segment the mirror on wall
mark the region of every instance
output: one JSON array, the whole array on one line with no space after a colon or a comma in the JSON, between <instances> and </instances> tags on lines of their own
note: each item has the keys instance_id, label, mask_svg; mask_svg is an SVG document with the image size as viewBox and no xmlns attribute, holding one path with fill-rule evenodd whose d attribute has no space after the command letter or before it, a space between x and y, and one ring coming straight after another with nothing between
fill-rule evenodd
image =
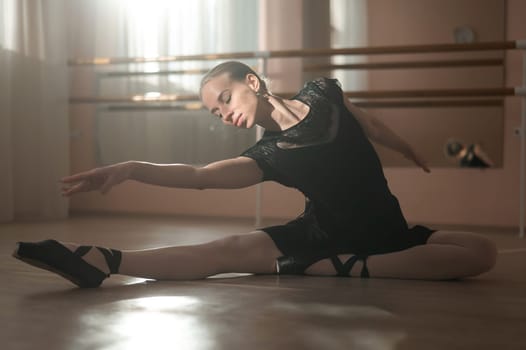
<instances>
[{"instance_id":1,"label":"mirror on wall","mask_svg":"<svg viewBox=\"0 0 526 350\"><path fill-rule=\"evenodd\" d=\"M500 0L490 0L482 2L474 0L393 0L389 1L375 0L331 0L331 38L333 47L388 46L428 44L501 41L505 41L505 2ZM378 117L407 140L427 159L431 167L458 167L466 165L466 159L448 155L447 144L454 140L467 149L476 149L477 156L486 157L494 167L502 167L503 145L503 100L491 97L482 99L484 106L460 106L393 108L369 108L368 111ZM497 88L504 86L504 51L482 51L480 52L378 55L339 57L333 59L333 63L373 63L411 61L423 62L438 61L485 60L489 64L472 66L453 66L442 68L423 68L348 70L333 71L333 76L340 80L345 90L397 90ZM411 162L380 146L376 146L385 167L412 166ZM442 100L427 97L426 101ZM449 98L449 100L461 100L461 98Z\"/></svg>"}]
</instances>

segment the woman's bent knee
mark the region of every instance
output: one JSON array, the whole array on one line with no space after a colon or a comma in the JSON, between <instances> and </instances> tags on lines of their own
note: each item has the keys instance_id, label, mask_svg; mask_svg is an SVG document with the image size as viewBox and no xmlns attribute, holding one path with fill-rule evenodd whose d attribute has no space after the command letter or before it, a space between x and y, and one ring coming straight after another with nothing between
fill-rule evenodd
<instances>
[{"instance_id":1,"label":"woman's bent knee","mask_svg":"<svg viewBox=\"0 0 526 350\"><path fill-rule=\"evenodd\" d=\"M474 276L490 271L494 267L496 263L497 255L497 249L495 243L490 240L486 238L481 236L473 237L473 244L465 246L468 250L468 253L471 257L469 266L468 271L470 271L469 275Z\"/></svg>"},{"instance_id":2,"label":"woman's bent knee","mask_svg":"<svg viewBox=\"0 0 526 350\"><path fill-rule=\"evenodd\" d=\"M465 248L468 258L464 263L463 269L467 276L475 276L486 272L492 269L496 265L497 251L495 243L484 236L478 234L461 232L436 231L431 237L428 243L458 246Z\"/></svg>"},{"instance_id":3,"label":"woman's bent knee","mask_svg":"<svg viewBox=\"0 0 526 350\"><path fill-rule=\"evenodd\" d=\"M489 271L495 266L497 257L497 248L494 242L484 237L479 237L479 241L480 240L474 249L476 255L478 259L478 267L480 271L479 273L483 273Z\"/></svg>"}]
</instances>

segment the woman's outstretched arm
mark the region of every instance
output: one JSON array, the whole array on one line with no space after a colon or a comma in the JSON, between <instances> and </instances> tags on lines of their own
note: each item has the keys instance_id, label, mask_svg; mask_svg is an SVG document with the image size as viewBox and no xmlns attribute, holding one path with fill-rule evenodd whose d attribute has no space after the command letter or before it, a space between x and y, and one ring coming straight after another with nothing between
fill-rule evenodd
<instances>
[{"instance_id":1,"label":"woman's outstretched arm","mask_svg":"<svg viewBox=\"0 0 526 350\"><path fill-rule=\"evenodd\" d=\"M198 189L217 188L229 189L246 187L261 182L263 175L256 162L252 159L245 157L238 157L212 163L201 167L184 164L159 164L136 161L130 161L93 169L88 171L65 177L62 181L64 185L63 196L70 196L79 192L93 191L97 190L104 194L108 192L114 186L128 180L133 180L147 184L170 187Z\"/></svg>"},{"instance_id":2,"label":"woman's outstretched arm","mask_svg":"<svg viewBox=\"0 0 526 350\"><path fill-rule=\"evenodd\" d=\"M400 153L423 169L426 172L431 172L424 159L403 139L378 119L355 106L346 98L343 99L347 108L356 118L364 130L367 136L371 140Z\"/></svg>"}]
</instances>

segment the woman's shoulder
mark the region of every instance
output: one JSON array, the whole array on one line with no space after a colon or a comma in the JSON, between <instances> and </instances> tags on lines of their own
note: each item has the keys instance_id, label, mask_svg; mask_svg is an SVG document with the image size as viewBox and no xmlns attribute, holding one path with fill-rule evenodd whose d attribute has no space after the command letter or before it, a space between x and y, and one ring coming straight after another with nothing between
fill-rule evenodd
<instances>
[{"instance_id":1,"label":"woman's shoulder","mask_svg":"<svg viewBox=\"0 0 526 350\"><path fill-rule=\"evenodd\" d=\"M314 79L305 83L303 89L308 91L310 90L314 90L328 97L341 96L342 92L341 84L337 79L325 77L320 77L315 79Z\"/></svg>"},{"instance_id":2,"label":"woman's shoulder","mask_svg":"<svg viewBox=\"0 0 526 350\"><path fill-rule=\"evenodd\" d=\"M310 85L313 84L324 90L333 88L337 88L341 90L341 84L338 80L338 79L326 77L319 77L317 78L312 80L306 83L305 82L305 87Z\"/></svg>"}]
</instances>

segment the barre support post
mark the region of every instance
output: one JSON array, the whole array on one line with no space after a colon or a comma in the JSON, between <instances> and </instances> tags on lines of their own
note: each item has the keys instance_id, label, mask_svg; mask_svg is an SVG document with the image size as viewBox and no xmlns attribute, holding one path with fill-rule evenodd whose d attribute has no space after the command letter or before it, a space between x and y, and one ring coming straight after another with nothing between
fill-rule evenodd
<instances>
[{"instance_id":1,"label":"barre support post","mask_svg":"<svg viewBox=\"0 0 526 350\"><path fill-rule=\"evenodd\" d=\"M255 227L257 228L261 226L261 216L262 188L262 184L260 183L256 185L256 200L255 207L256 205L255 216ZM264 54L259 56L260 62L260 69L261 74L265 77L267 76L268 68L268 59L270 56L270 51L264 51L263 50ZM262 138L264 129L260 126L256 126L256 143Z\"/></svg>"},{"instance_id":2,"label":"barre support post","mask_svg":"<svg viewBox=\"0 0 526 350\"><path fill-rule=\"evenodd\" d=\"M526 40L521 40L522 46L517 43L517 47L522 49L523 62L522 67L522 87L516 90L516 94L521 96L522 103L521 106L521 115L520 138L520 171L519 182L520 180L519 189L520 200L519 211L520 209L519 237L524 239L525 223L526 197Z\"/></svg>"}]
</instances>

